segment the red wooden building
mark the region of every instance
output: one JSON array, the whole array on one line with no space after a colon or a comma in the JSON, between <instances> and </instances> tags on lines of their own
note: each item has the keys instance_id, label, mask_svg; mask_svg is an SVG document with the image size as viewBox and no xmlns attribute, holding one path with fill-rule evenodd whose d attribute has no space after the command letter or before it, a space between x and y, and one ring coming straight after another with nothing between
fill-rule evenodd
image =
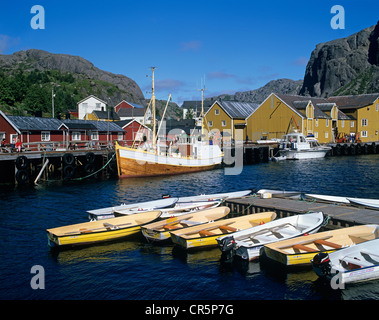
<instances>
[{"instance_id":1,"label":"red wooden building","mask_svg":"<svg viewBox=\"0 0 379 320\"><path fill-rule=\"evenodd\" d=\"M150 139L151 129L137 121L138 120L124 120L122 121L118 121L114 122L116 123L125 131L125 135L124 142L125 140L125 145L129 146L133 145L134 140L137 145L144 141L144 139Z\"/></svg>"}]
</instances>

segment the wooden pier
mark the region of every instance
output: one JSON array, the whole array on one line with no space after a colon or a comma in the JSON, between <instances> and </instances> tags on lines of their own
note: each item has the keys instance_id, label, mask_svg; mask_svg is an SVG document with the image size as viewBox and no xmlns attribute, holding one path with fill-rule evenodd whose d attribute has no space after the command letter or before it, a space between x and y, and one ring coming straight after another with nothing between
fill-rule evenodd
<instances>
[{"instance_id":1,"label":"wooden pier","mask_svg":"<svg viewBox=\"0 0 379 320\"><path fill-rule=\"evenodd\" d=\"M224 204L230 208L232 213L239 215L243 215L268 211L276 211L278 219L289 216L306 213L311 211L316 212L322 211L324 215L329 216L328 224L325 227L329 229L333 229L365 224L379 224L379 210L370 209L361 207L343 204L336 204L319 201L294 199L281 197L276 197L265 199L253 196L243 198L227 200Z\"/></svg>"}]
</instances>

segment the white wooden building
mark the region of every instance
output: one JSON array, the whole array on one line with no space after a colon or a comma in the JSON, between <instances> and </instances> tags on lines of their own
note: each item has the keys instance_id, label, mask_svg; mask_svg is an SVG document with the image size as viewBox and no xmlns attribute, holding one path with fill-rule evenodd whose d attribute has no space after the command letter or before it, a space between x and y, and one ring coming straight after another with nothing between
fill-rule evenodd
<instances>
[{"instance_id":1,"label":"white wooden building","mask_svg":"<svg viewBox=\"0 0 379 320\"><path fill-rule=\"evenodd\" d=\"M85 119L86 114L90 114L94 111L106 111L106 102L100 99L93 95L91 95L86 98L78 102L78 118L81 119Z\"/></svg>"}]
</instances>

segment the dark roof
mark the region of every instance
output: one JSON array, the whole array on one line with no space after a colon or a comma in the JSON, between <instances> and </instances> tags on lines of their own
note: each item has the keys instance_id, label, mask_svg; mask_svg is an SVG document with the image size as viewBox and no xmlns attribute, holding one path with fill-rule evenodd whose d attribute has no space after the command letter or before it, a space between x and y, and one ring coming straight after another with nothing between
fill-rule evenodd
<instances>
[{"instance_id":1,"label":"dark roof","mask_svg":"<svg viewBox=\"0 0 379 320\"><path fill-rule=\"evenodd\" d=\"M74 129L81 130L79 129L88 130L97 130L97 126L96 128L92 123L89 123L85 121L78 123L80 122L69 122L65 120L66 121L63 121L61 125L65 126L66 127L70 130L76 130Z\"/></svg>"},{"instance_id":2,"label":"dark roof","mask_svg":"<svg viewBox=\"0 0 379 320\"><path fill-rule=\"evenodd\" d=\"M375 100L379 98L379 93L375 93L371 94L352 95L344 96L337 96L329 97L327 101L336 103L339 109L356 109L367 106L372 104L376 101Z\"/></svg>"},{"instance_id":3,"label":"dark roof","mask_svg":"<svg viewBox=\"0 0 379 320\"><path fill-rule=\"evenodd\" d=\"M145 115L146 109L144 108L120 108L117 114L118 114L119 117L136 117L136 116L140 117Z\"/></svg>"},{"instance_id":4,"label":"dark roof","mask_svg":"<svg viewBox=\"0 0 379 320\"><path fill-rule=\"evenodd\" d=\"M16 116L8 115L7 118L20 130L21 130L44 131L42 130L51 131L58 130L62 122L61 120L50 118L34 117L20 116Z\"/></svg>"},{"instance_id":5,"label":"dark roof","mask_svg":"<svg viewBox=\"0 0 379 320\"><path fill-rule=\"evenodd\" d=\"M184 101L181 107L181 108L185 109L189 109L188 110L192 108L194 110L196 117L199 117L201 113L201 107L202 103L201 100L199 101ZM204 113L206 113L210 107L211 107L214 102L215 101L209 100L204 100L203 103Z\"/></svg>"},{"instance_id":6,"label":"dark roof","mask_svg":"<svg viewBox=\"0 0 379 320\"><path fill-rule=\"evenodd\" d=\"M236 101L227 101L219 100L221 101L217 101L217 102L231 118L241 118L245 119L248 117L258 108L259 104L257 103L242 102Z\"/></svg>"},{"instance_id":7,"label":"dark roof","mask_svg":"<svg viewBox=\"0 0 379 320\"><path fill-rule=\"evenodd\" d=\"M107 120L107 119L112 120L120 120L120 118L118 114L117 114L113 109L108 112L109 111L100 111L96 110L92 112L96 115L96 116L98 119L102 119Z\"/></svg>"}]
</instances>

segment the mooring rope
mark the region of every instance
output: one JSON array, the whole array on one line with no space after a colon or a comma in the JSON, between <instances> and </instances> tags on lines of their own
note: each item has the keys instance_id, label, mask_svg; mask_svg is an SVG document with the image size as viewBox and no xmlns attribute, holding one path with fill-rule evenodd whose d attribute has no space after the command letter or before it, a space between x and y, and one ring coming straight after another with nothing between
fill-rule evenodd
<instances>
[{"instance_id":1,"label":"mooring rope","mask_svg":"<svg viewBox=\"0 0 379 320\"><path fill-rule=\"evenodd\" d=\"M116 153L115 152L112 156L103 167L96 171L84 177L82 177L71 179L74 180L78 181L83 180L92 176L96 174L106 168L113 159L115 157Z\"/></svg>"}]
</instances>

